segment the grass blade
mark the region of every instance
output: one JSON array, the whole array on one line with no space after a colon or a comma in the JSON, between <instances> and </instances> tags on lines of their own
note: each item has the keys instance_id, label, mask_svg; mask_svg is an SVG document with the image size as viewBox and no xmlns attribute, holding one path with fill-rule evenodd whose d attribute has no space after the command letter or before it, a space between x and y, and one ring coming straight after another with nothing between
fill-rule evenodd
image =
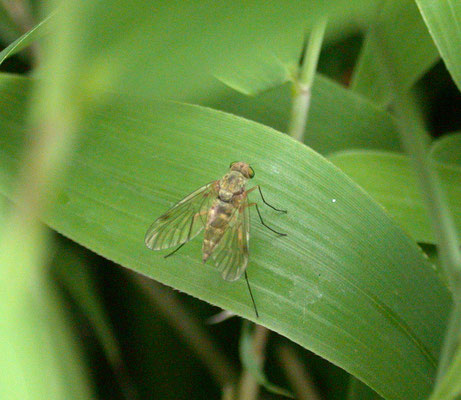
<instances>
[{"instance_id":1,"label":"grass blade","mask_svg":"<svg viewBox=\"0 0 461 400\"><path fill-rule=\"evenodd\" d=\"M276 238L253 220L250 264L252 289L260 312L259 323L287 337L356 375L384 397L403 399L426 396L431 389L437 357L450 303L449 294L418 247L367 194L324 158L293 139L262 125L227 114L196 106L114 95L91 109L83 116L78 145L74 147L69 173L52 209L45 217L47 224L88 248L140 273L250 319L255 318L244 280L229 284L219 279L219 272L210 264L203 265L200 260L200 241L193 241L176 256L164 259L163 254L149 251L143 244L144 234L151 221L184 195L225 172L230 161L242 159L251 162L256 172L255 181L264 187L267 199L288 209L288 215L277 215L270 210L262 210L266 219L273 227L288 233L288 238ZM27 132L21 122L31 81L4 75L0 89L9 106L0 108L0 127L5 134L1 138L0 190L9 194Z\"/></svg>"}]
</instances>

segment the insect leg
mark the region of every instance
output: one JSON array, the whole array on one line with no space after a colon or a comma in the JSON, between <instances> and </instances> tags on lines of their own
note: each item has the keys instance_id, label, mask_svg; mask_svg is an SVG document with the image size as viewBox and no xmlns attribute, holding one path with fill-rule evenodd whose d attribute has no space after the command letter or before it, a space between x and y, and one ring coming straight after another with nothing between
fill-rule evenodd
<instances>
[{"instance_id":1,"label":"insect leg","mask_svg":"<svg viewBox=\"0 0 461 400\"><path fill-rule=\"evenodd\" d=\"M259 313L258 313L256 305L252 292L249 282L248 277L246 269L244 273L245 275L245 277L247 284L251 299L254 307L255 313L257 318L259 318Z\"/></svg>"},{"instance_id":2,"label":"insect leg","mask_svg":"<svg viewBox=\"0 0 461 400\"><path fill-rule=\"evenodd\" d=\"M248 194L249 193L257 188L258 188L261 198L264 203L265 204L270 207L276 211L284 213L288 213L287 212L286 210L279 209L273 206L266 201L262 193L260 185L257 185L247 191L246 193Z\"/></svg>"},{"instance_id":3,"label":"insect leg","mask_svg":"<svg viewBox=\"0 0 461 400\"><path fill-rule=\"evenodd\" d=\"M287 234L286 233L282 233L275 230L266 224L263 220L257 203L249 203L248 206L249 207L254 205L255 206L259 217L262 224L263 225L270 230L275 233L281 236L287 236Z\"/></svg>"},{"instance_id":4,"label":"insect leg","mask_svg":"<svg viewBox=\"0 0 461 400\"><path fill-rule=\"evenodd\" d=\"M170 253L164 256L164 258L166 258L174 254L175 253L189 241L193 225L196 218L199 217L201 218L201 215L205 213L204 212L200 212L198 213L197 213L192 217L187 238L185 242L181 244L174 250Z\"/></svg>"},{"instance_id":5,"label":"insect leg","mask_svg":"<svg viewBox=\"0 0 461 400\"><path fill-rule=\"evenodd\" d=\"M187 243L185 242L180 245L174 250L170 253L164 256L164 258L167 258L175 253L182 247Z\"/></svg>"}]
</instances>

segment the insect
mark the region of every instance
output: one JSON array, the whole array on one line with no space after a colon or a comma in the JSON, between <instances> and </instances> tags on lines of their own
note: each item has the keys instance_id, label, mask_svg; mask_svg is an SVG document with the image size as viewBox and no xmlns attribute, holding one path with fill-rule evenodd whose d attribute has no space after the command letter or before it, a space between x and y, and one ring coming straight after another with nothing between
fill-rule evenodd
<instances>
[{"instance_id":1,"label":"insect","mask_svg":"<svg viewBox=\"0 0 461 400\"><path fill-rule=\"evenodd\" d=\"M145 243L148 248L154 250L161 250L178 246L174 251L166 255L165 258L171 256L189 241L195 237L204 229L204 236L202 248L202 261L205 263L211 255L215 264L222 272L222 277L228 281L236 281L244 273L256 316L259 317L246 270L249 256L250 223L249 208L254 205L261 222L268 229L281 236L286 236L285 232L281 233L268 226L263 220L257 203L248 203L248 194L257 188L264 203L276 211L286 213L285 210L278 209L266 202L259 185L245 191L246 180L254 178L255 173L251 166L244 162L231 162L228 173L219 180L213 181L203 186L190 194L153 222L145 236Z\"/></svg>"}]
</instances>

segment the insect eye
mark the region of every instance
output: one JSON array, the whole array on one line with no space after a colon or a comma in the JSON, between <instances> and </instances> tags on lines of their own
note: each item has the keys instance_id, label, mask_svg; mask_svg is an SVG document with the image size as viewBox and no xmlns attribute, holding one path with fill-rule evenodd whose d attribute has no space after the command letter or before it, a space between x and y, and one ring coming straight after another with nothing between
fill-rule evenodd
<instances>
[{"instance_id":1,"label":"insect eye","mask_svg":"<svg viewBox=\"0 0 461 400\"><path fill-rule=\"evenodd\" d=\"M255 174L254 170L252 169L254 168L249 167L248 171L250 179L251 178L253 178Z\"/></svg>"},{"instance_id":2,"label":"insect eye","mask_svg":"<svg viewBox=\"0 0 461 400\"><path fill-rule=\"evenodd\" d=\"M237 161L233 161L232 163L231 161L229 168L231 168L235 163L236 165Z\"/></svg>"}]
</instances>

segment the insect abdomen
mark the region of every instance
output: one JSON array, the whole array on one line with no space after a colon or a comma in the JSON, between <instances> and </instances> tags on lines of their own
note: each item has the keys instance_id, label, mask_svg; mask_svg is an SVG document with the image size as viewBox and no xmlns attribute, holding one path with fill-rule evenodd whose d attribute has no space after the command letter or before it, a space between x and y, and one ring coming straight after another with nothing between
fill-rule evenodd
<instances>
[{"instance_id":1,"label":"insect abdomen","mask_svg":"<svg viewBox=\"0 0 461 400\"><path fill-rule=\"evenodd\" d=\"M217 198L209 210L202 249L203 257L203 262L205 262L221 239L229 225L229 221L235 208L232 204L223 201Z\"/></svg>"}]
</instances>

